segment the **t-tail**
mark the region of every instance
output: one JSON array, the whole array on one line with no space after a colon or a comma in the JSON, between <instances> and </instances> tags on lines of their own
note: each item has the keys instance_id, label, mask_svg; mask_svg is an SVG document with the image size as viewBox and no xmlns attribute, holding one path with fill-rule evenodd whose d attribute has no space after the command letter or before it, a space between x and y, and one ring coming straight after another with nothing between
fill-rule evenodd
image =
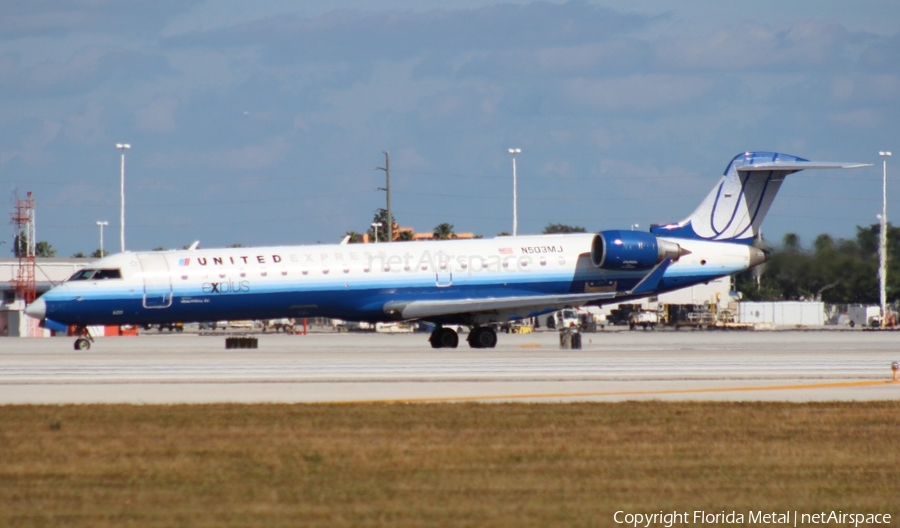
<instances>
[{"instance_id":1,"label":"t-tail","mask_svg":"<svg viewBox=\"0 0 900 528\"><path fill-rule=\"evenodd\" d=\"M823 162L812 161L790 155L770 152L746 152L735 157L728 165L722 178L692 214L677 224L652 225L650 231L659 236L751 244L759 234L762 223L785 177L805 169L829 169L866 167L870 164Z\"/></svg>"}]
</instances>

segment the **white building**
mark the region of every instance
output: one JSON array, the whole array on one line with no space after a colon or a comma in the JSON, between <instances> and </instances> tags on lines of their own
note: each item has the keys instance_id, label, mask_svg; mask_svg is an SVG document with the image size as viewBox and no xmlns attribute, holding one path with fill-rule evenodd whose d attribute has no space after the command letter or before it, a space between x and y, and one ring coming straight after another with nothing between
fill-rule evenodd
<instances>
[{"instance_id":1,"label":"white building","mask_svg":"<svg viewBox=\"0 0 900 528\"><path fill-rule=\"evenodd\" d=\"M779 326L821 326L825 324L825 307L823 302L780 301L782 302L740 302L738 315L740 323L757 324L769 324Z\"/></svg>"}]
</instances>

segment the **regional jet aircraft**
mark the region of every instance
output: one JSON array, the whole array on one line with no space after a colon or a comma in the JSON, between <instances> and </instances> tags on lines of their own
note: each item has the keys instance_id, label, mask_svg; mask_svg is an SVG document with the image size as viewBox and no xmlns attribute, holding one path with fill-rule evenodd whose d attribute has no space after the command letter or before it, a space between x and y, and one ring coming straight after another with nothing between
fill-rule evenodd
<instances>
[{"instance_id":1,"label":"regional jet aircraft","mask_svg":"<svg viewBox=\"0 0 900 528\"><path fill-rule=\"evenodd\" d=\"M496 324L541 315L561 308L624 302L683 288L749 269L766 261L767 253L751 245L786 175L806 169L858 168L865 164L816 162L789 155L767 152L746 152L731 160L720 180L692 214L679 223L650 226L650 231L610 230L593 233L360 245L353 244L213 249L155 252L126 252L102 258L44 294L25 310L29 316L40 319L45 327L61 331L72 325L77 328L76 350L89 349L92 339L86 328L91 325L136 325L178 321L242 320L294 317L326 317L368 322L423 321L436 325L429 340L433 348L456 348L459 340L451 325L471 326L468 341L472 348L491 348L497 344Z\"/></svg>"}]
</instances>

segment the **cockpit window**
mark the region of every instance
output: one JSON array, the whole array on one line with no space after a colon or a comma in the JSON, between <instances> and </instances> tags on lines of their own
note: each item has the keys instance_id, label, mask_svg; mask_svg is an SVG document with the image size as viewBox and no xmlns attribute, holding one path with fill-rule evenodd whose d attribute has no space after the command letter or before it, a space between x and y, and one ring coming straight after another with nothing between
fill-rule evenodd
<instances>
[{"instance_id":1,"label":"cockpit window","mask_svg":"<svg viewBox=\"0 0 900 528\"><path fill-rule=\"evenodd\" d=\"M103 280L112 279L122 279L120 269L84 269L77 272L70 277L67 281Z\"/></svg>"},{"instance_id":2,"label":"cockpit window","mask_svg":"<svg viewBox=\"0 0 900 528\"><path fill-rule=\"evenodd\" d=\"M92 278L94 280L117 279L121 279L121 273L119 269L101 269L96 272Z\"/></svg>"},{"instance_id":3,"label":"cockpit window","mask_svg":"<svg viewBox=\"0 0 900 528\"><path fill-rule=\"evenodd\" d=\"M98 270L90 269L82 269L71 276L68 280L71 281L89 280L96 272Z\"/></svg>"}]
</instances>

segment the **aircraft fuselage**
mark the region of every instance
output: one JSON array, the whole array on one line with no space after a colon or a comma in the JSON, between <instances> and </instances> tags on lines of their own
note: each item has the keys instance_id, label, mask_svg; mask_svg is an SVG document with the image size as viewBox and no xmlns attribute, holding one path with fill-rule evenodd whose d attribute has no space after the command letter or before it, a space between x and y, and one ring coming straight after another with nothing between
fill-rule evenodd
<instances>
[{"instance_id":1,"label":"aircraft fuselage","mask_svg":"<svg viewBox=\"0 0 900 528\"><path fill-rule=\"evenodd\" d=\"M326 317L372 322L402 319L402 314L386 311L386 303L408 301L528 298L533 296L608 293L601 303L618 302L679 289L750 268L754 249L747 245L684 239L670 239L688 251L686 255L671 263L652 292L629 296L629 292L647 275L647 270L609 270L596 267L591 261L591 245L595 234L569 234L462 240L369 244L294 246L121 253L98 260L88 267L97 273L77 275L45 294L28 313L63 325L110 325L297 317ZM483 324L539 315L557 308L536 306L478 313L445 314L426 318L434 322L460 324ZM602 304L598 301L576 301L568 304Z\"/></svg>"}]
</instances>

